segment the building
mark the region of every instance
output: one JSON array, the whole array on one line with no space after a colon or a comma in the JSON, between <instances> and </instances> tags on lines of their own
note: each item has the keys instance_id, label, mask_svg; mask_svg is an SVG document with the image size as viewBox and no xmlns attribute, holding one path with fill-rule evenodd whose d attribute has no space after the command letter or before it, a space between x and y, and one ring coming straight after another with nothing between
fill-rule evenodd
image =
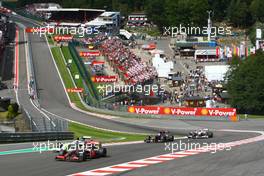
<instances>
[{"instance_id":1,"label":"building","mask_svg":"<svg viewBox=\"0 0 264 176\"><path fill-rule=\"evenodd\" d=\"M99 9L88 9L68 8L50 8L46 9L37 9L38 12L44 12L47 14L44 16L49 16L49 17L46 22L51 26L63 26L76 27L80 26L87 27L98 27L98 28L101 32L105 32L109 34L114 34L119 32L120 24L120 12L105 12L105 10Z\"/></svg>"},{"instance_id":2,"label":"building","mask_svg":"<svg viewBox=\"0 0 264 176\"><path fill-rule=\"evenodd\" d=\"M95 19L100 15L106 11L99 9L89 9L69 8L48 8L46 9L37 9L37 11L42 13L49 14L50 14L48 19L46 19L46 22L51 25L60 26L77 26L84 25L89 22Z\"/></svg>"},{"instance_id":3,"label":"building","mask_svg":"<svg viewBox=\"0 0 264 176\"><path fill-rule=\"evenodd\" d=\"M220 61L220 48L216 47L217 48L206 48L196 49L194 53L194 58L196 62L215 62Z\"/></svg>"},{"instance_id":4,"label":"building","mask_svg":"<svg viewBox=\"0 0 264 176\"><path fill-rule=\"evenodd\" d=\"M130 14L128 17L127 26L144 26L148 24L148 19L146 15L147 14L141 13L132 13L134 14Z\"/></svg>"},{"instance_id":5,"label":"building","mask_svg":"<svg viewBox=\"0 0 264 176\"><path fill-rule=\"evenodd\" d=\"M195 38L187 38L183 40L174 40L175 44L176 45L170 44L174 47L175 53L179 53L179 55L184 57L187 56L192 56L192 58L195 54L195 50L199 48L215 48L217 45L218 44L214 41L203 41L201 38L197 37Z\"/></svg>"},{"instance_id":6,"label":"building","mask_svg":"<svg viewBox=\"0 0 264 176\"><path fill-rule=\"evenodd\" d=\"M120 12L103 12L103 13L93 20L85 24L85 26L97 27L95 26L97 26L101 28L101 30L103 30L109 34L115 34L119 32L120 26L121 25Z\"/></svg>"}]
</instances>

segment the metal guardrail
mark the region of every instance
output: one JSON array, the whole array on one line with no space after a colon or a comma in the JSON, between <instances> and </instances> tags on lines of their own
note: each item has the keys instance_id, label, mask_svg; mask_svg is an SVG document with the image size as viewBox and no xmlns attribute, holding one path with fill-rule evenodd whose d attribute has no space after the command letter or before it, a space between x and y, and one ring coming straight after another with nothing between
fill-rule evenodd
<instances>
[{"instance_id":1,"label":"metal guardrail","mask_svg":"<svg viewBox=\"0 0 264 176\"><path fill-rule=\"evenodd\" d=\"M21 107L21 111L23 115L23 116L25 119L25 121L27 125L32 132L39 132L40 130L36 123L32 118L28 111L26 109L22 108Z\"/></svg>"},{"instance_id":2,"label":"metal guardrail","mask_svg":"<svg viewBox=\"0 0 264 176\"><path fill-rule=\"evenodd\" d=\"M54 118L53 117L52 121L48 120L44 117L35 117L34 119L26 109L22 107L21 110L22 113L26 123L27 127L33 132L59 132L68 131L68 121L62 119ZM54 125L50 124L53 123Z\"/></svg>"},{"instance_id":3,"label":"metal guardrail","mask_svg":"<svg viewBox=\"0 0 264 176\"><path fill-rule=\"evenodd\" d=\"M0 133L0 143L17 142L41 141L54 140L70 140L74 139L74 133L70 132L27 132L23 133Z\"/></svg>"}]
</instances>

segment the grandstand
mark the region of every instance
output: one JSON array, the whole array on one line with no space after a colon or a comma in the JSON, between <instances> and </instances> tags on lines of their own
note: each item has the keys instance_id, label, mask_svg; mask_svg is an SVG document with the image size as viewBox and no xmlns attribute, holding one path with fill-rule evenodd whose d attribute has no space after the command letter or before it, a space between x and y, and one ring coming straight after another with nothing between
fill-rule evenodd
<instances>
[{"instance_id":1,"label":"grandstand","mask_svg":"<svg viewBox=\"0 0 264 176\"><path fill-rule=\"evenodd\" d=\"M104 12L104 10L96 9L86 9L68 8L50 8L46 9L35 9L39 12L40 12L48 14L49 17L46 22L52 25L58 25L71 26L84 24L95 19L96 18Z\"/></svg>"}]
</instances>

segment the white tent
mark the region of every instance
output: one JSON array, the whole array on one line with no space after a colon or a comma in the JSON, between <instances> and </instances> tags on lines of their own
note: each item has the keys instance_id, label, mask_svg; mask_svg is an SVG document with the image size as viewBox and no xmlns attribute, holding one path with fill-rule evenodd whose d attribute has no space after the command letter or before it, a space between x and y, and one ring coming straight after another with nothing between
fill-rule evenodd
<instances>
[{"instance_id":1,"label":"white tent","mask_svg":"<svg viewBox=\"0 0 264 176\"><path fill-rule=\"evenodd\" d=\"M152 58L152 63L153 65L156 69L158 73L158 77L163 77L168 78L169 74L174 67L173 63L172 61L166 62L165 62L163 58L161 58L159 54L155 54L155 57Z\"/></svg>"},{"instance_id":2,"label":"white tent","mask_svg":"<svg viewBox=\"0 0 264 176\"><path fill-rule=\"evenodd\" d=\"M119 33L121 33L119 34L124 36L128 39L130 39L132 35L131 33L124 29L120 29Z\"/></svg>"},{"instance_id":3,"label":"white tent","mask_svg":"<svg viewBox=\"0 0 264 176\"><path fill-rule=\"evenodd\" d=\"M218 81L223 80L225 75L229 68L229 66L227 65L207 65L209 66L205 66L205 75L209 82L210 81Z\"/></svg>"}]
</instances>

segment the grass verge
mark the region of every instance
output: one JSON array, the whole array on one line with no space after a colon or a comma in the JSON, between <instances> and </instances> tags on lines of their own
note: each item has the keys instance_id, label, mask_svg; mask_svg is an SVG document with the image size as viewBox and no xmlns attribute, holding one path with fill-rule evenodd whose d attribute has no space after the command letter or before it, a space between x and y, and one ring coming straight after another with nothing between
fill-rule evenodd
<instances>
[{"instance_id":1,"label":"grass verge","mask_svg":"<svg viewBox=\"0 0 264 176\"><path fill-rule=\"evenodd\" d=\"M95 128L84 126L86 125L81 125L76 123L70 122L69 125L69 130L74 133L75 138L82 136L90 136L95 139L104 142L119 142L138 141L143 141L146 136L144 135L135 134L121 133L115 132L111 132L104 130L100 130Z\"/></svg>"},{"instance_id":2,"label":"grass verge","mask_svg":"<svg viewBox=\"0 0 264 176\"><path fill-rule=\"evenodd\" d=\"M2 120L3 121L7 120L8 111L7 113L7 111L5 112L0 112L0 122Z\"/></svg>"},{"instance_id":3,"label":"grass verge","mask_svg":"<svg viewBox=\"0 0 264 176\"><path fill-rule=\"evenodd\" d=\"M49 45L54 45L54 43L53 36L51 35L47 35L47 38Z\"/></svg>"},{"instance_id":4,"label":"grass verge","mask_svg":"<svg viewBox=\"0 0 264 176\"><path fill-rule=\"evenodd\" d=\"M73 60L72 56L70 52L69 47L65 46L62 47L62 52L64 56L66 64L70 58L72 61L72 63L70 65L70 70L71 74L73 77L78 74L79 76L80 74L78 70L78 68L76 64ZM77 87L80 88L84 88L84 87L83 83L82 78L78 78L80 79L76 79L74 80Z\"/></svg>"},{"instance_id":5,"label":"grass verge","mask_svg":"<svg viewBox=\"0 0 264 176\"><path fill-rule=\"evenodd\" d=\"M74 85L68 72L62 56L59 47L55 47L51 48L52 53L54 57L55 61L60 73L66 88L74 88ZM70 99L72 103L74 103L80 108L84 110L85 108L81 102L77 93L68 93Z\"/></svg>"},{"instance_id":6,"label":"grass verge","mask_svg":"<svg viewBox=\"0 0 264 176\"><path fill-rule=\"evenodd\" d=\"M249 119L264 119L264 115L252 115L248 114L247 117ZM241 119L245 119L245 115L243 114L239 114L240 118Z\"/></svg>"}]
</instances>

